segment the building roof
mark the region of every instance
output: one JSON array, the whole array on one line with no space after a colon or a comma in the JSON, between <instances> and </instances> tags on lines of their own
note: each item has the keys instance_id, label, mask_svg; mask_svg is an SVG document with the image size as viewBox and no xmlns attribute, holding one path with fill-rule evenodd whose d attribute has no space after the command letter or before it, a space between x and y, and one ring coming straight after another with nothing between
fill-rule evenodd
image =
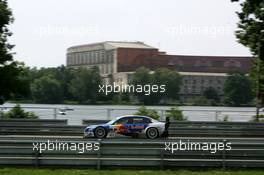
<instances>
[{"instance_id":1,"label":"building roof","mask_svg":"<svg viewBox=\"0 0 264 175\"><path fill-rule=\"evenodd\" d=\"M143 42L138 41L134 42L130 42L114 41L106 41L105 44L108 44L115 48L132 48L147 49L157 49L153 47L148 45Z\"/></svg>"},{"instance_id":2,"label":"building roof","mask_svg":"<svg viewBox=\"0 0 264 175\"><path fill-rule=\"evenodd\" d=\"M67 49L68 53L75 52L81 52L89 50L96 50L103 49L103 48L107 50L115 49L120 48L127 48L144 49L158 49L153 47L149 45L148 45L143 42L137 41L132 42L124 41L106 41L104 42L93 43L80 45L73 46Z\"/></svg>"}]
</instances>

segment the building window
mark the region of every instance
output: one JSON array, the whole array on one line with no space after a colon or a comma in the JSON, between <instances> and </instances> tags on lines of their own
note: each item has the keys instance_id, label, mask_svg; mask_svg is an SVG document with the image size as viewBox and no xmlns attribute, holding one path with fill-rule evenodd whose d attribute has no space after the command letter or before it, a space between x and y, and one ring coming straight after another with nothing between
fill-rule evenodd
<instances>
[{"instance_id":1,"label":"building window","mask_svg":"<svg viewBox=\"0 0 264 175\"><path fill-rule=\"evenodd\" d=\"M192 86L192 93L196 93L196 87L194 86Z\"/></svg>"},{"instance_id":2,"label":"building window","mask_svg":"<svg viewBox=\"0 0 264 175\"><path fill-rule=\"evenodd\" d=\"M91 64L91 60L92 56L91 58L91 52L89 52L88 55L88 63Z\"/></svg>"},{"instance_id":3,"label":"building window","mask_svg":"<svg viewBox=\"0 0 264 175\"><path fill-rule=\"evenodd\" d=\"M84 56L85 56L85 64L89 63L88 62L88 56L86 52Z\"/></svg>"},{"instance_id":4,"label":"building window","mask_svg":"<svg viewBox=\"0 0 264 175\"><path fill-rule=\"evenodd\" d=\"M113 73L113 64L109 64L109 69L110 73Z\"/></svg>"},{"instance_id":5,"label":"building window","mask_svg":"<svg viewBox=\"0 0 264 175\"><path fill-rule=\"evenodd\" d=\"M188 87L186 86L184 86L184 92L187 93L188 93Z\"/></svg>"},{"instance_id":6,"label":"building window","mask_svg":"<svg viewBox=\"0 0 264 175\"><path fill-rule=\"evenodd\" d=\"M81 53L81 64L84 64L84 54Z\"/></svg>"},{"instance_id":7,"label":"building window","mask_svg":"<svg viewBox=\"0 0 264 175\"><path fill-rule=\"evenodd\" d=\"M109 74L109 65L107 64L105 64L106 68L106 73Z\"/></svg>"},{"instance_id":8,"label":"building window","mask_svg":"<svg viewBox=\"0 0 264 175\"><path fill-rule=\"evenodd\" d=\"M101 55L102 63L105 63L105 55L103 51Z\"/></svg>"}]
</instances>

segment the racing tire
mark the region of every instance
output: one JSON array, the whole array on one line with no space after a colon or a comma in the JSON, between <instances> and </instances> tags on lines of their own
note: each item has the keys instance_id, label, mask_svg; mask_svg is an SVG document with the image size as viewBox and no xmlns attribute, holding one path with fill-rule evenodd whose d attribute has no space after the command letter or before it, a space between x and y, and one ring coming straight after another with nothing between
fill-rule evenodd
<instances>
[{"instance_id":1,"label":"racing tire","mask_svg":"<svg viewBox=\"0 0 264 175\"><path fill-rule=\"evenodd\" d=\"M159 137L159 133L157 129L152 127L153 128L148 128L146 132L146 134L147 138L151 139L155 139Z\"/></svg>"},{"instance_id":2,"label":"racing tire","mask_svg":"<svg viewBox=\"0 0 264 175\"><path fill-rule=\"evenodd\" d=\"M106 138L107 134L107 132L105 128L101 127L97 127L94 132L94 136L97 138Z\"/></svg>"}]
</instances>

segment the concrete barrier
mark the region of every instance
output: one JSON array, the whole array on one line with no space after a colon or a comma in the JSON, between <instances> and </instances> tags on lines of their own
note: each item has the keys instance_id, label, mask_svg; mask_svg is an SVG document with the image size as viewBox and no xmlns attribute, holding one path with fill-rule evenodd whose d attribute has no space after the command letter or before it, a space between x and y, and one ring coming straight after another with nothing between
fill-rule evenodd
<instances>
[{"instance_id":1,"label":"concrete barrier","mask_svg":"<svg viewBox=\"0 0 264 175\"><path fill-rule=\"evenodd\" d=\"M44 126L61 125L67 125L67 120L61 119L0 119L0 127L4 126L8 126L12 125L12 126L16 125L17 126Z\"/></svg>"}]
</instances>

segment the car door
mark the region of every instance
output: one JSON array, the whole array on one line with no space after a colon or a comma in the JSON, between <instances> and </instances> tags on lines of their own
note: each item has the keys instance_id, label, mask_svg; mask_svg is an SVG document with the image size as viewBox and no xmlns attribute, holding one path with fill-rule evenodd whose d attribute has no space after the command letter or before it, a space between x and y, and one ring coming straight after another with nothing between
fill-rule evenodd
<instances>
[{"instance_id":1,"label":"car door","mask_svg":"<svg viewBox=\"0 0 264 175\"><path fill-rule=\"evenodd\" d=\"M130 130L134 133L139 133L143 131L145 127L144 120L144 118L142 117L133 117L133 123L130 128Z\"/></svg>"},{"instance_id":2,"label":"car door","mask_svg":"<svg viewBox=\"0 0 264 175\"><path fill-rule=\"evenodd\" d=\"M114 132L118 133L119 134L125 134L131 132L129 131L130 127L130 119L129 117L125 117L120 119L114 123Z\"/></svg>"}]
</instances>

